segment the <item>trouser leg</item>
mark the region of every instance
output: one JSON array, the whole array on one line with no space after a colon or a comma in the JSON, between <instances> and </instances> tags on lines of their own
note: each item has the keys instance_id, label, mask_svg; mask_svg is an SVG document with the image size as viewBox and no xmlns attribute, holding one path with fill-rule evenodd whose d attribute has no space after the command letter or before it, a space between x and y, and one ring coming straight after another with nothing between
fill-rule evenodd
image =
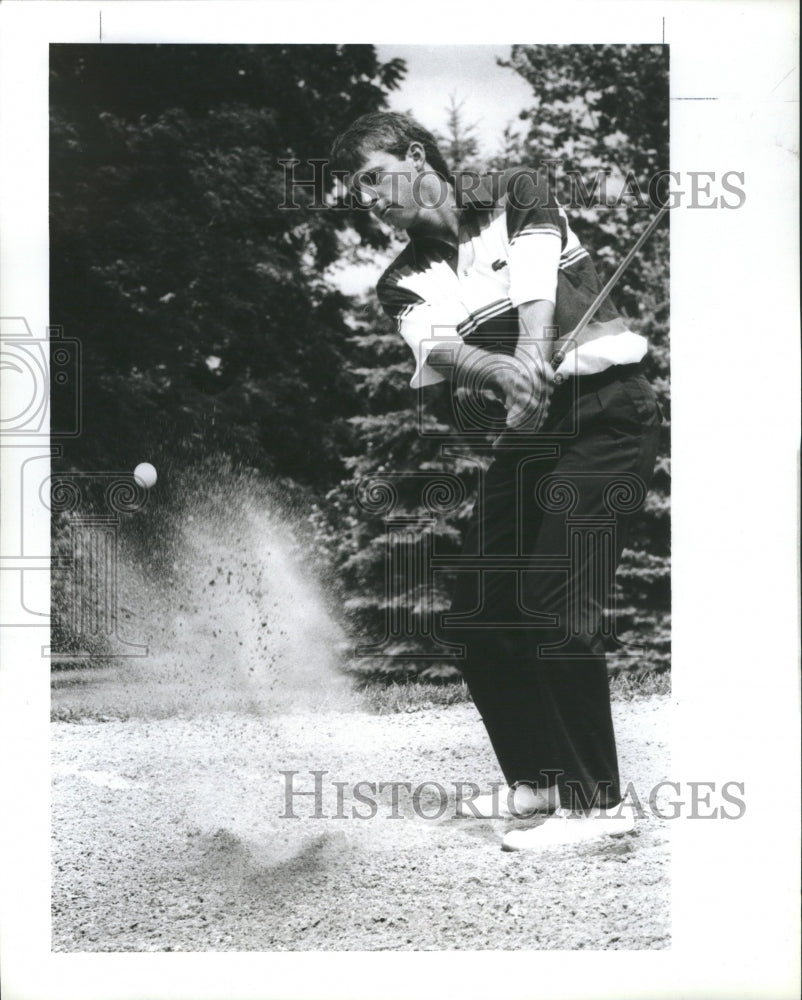
<instances>
[{"instance_id":1,"label":"trouser leg","mask_svg":"<svg viewBox=\"0 0 802 1000\"><path fill-rule=\"evenodd\" d=\"M619 384L604 393L593 392L577 401L578 434L560 442L556 456L505 454L487 472L484 501L466 538L465 552L525 557L524 565L460 575L452 610L468 618L473 627L458 632L467 648L463 671L508 783L531 781L542 786L558 782L564 803L580 808L596 803L612 805L621 800L600 615L609 593L631 512L620 498L640 480L644 492L652 473L660 419L646 383L631 380L628 389ZM565 420L546 429L559 432ZM616 504L615 481L621 483Z\"/></svg>"}]
</instances>

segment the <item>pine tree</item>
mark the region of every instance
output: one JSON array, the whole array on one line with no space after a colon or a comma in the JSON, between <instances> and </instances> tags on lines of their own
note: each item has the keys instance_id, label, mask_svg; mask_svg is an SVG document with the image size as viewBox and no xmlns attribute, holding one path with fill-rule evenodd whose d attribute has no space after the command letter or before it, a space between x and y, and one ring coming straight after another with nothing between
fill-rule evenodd
<instances>
[{"instance_id":1,"label":"pine tree","mask_svg":"<svg viewBox=\"0 0 802 1000\"><path fill-rule=\"evenodd\" d=\"M456 172L479 169L479 143L477 133L477 124L466 122L463 111L465 100L458 101L456 95L452 93L449 98L449 103L446 108L447 114L446 130L444 134L435 133L438 144L452 170Z\"/></svg>"}]
</instances>

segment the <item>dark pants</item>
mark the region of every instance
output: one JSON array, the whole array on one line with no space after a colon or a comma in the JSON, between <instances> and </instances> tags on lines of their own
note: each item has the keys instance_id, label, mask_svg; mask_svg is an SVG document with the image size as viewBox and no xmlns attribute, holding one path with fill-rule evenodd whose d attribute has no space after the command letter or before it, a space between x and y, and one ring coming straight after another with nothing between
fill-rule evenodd
<instances>
[{"instance_id":1,"label":"dark pants","mask_svg":"<svg viewBox=\"0 0 802 1000\"><path fill-rule=\"evenodd\" d=\"M523 448L499 449L486 477L463 548L465 559L475 558L470 571L460 571L445 635L467 647L462 669L507 783L530 782L542 788L558 783L563 806L582 809L594 803L611 806L621 801L604 647L604 608L608 603L631 514L641 506L653 472L661 419L652 389L634 365L565 382L554 391L546 422L535 443Z\"/></svg>"}]
</instances>

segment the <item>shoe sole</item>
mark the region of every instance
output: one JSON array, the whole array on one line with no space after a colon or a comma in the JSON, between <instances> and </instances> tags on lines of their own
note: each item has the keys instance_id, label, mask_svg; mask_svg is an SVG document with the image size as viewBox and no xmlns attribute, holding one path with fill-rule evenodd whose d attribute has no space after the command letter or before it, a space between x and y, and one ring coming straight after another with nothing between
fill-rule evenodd
<instances>
[{"instance_id":1,"label":"shoe sole","mask_svg":"<svg viewBox=\"0 0 802 1000\"><path fill-rule=\"evenodd\" d=\"M573 841L568 840L562 843L548 843L540 844L534 843L530 846L515 846L509 845L502 841L501 848L502 852L543 851L553 849L557 849L575 846L607 838L619 838L632 834L635 830L634 826L624 830L612 831L604 831L585 838L581 838Z\"/></svg>"}]
</instances>

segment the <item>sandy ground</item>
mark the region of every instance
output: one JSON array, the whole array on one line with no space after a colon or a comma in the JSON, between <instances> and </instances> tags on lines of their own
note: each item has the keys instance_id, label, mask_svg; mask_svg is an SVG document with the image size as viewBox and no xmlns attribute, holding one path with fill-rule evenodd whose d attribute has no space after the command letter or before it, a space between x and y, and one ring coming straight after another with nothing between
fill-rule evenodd
<instances>
[{"instance_id":1,"label":"sandy ground","mask_svg":"<svg viewBox=\"0 0 802 1000\"><path fill-rule=\"evenodd\" d=\"M659 949L669 947L669 825L648 808L649 793L668 774L668 699L661 696L614 704L623 783L631 782L644 808L635 833L546 853L502 853L499 840L510 825L509 820L471 821L456 818L454 782L500 780L479 717L471 704L381 716L353 710L293 712L268 717L239 712L183 717L57 722L52 725L53 902L52 941L54 951L439 950L440 949ZM375 815L352 795L356 782L409 782L415 790L425 782L438 783L450 796L444 803L437 784L423 785L416 800L403 788L362 795L376 801ZM316 769L321 776L321 812L316 818L314 795L293 799L293 810L298 818L285 818L287 771L296 771L296 791L313 791ZM338 819L337 782L344 782Z\"/></svg>"}]
</instances>

